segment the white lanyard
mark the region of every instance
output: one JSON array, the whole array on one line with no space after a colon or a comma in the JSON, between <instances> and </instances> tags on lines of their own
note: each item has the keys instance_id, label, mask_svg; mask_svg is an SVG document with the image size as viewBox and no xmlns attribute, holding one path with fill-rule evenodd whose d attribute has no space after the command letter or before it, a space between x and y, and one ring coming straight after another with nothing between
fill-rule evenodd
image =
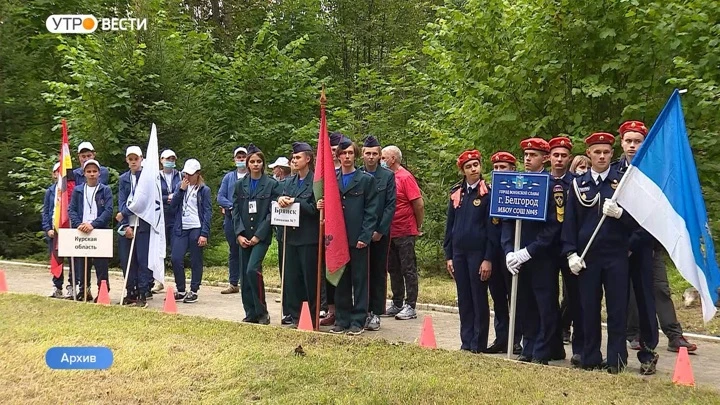
<instances>
[{"instance_id":1,"label":"white lanyard","mask_svg":"<svg viewBox=\"0 0 720 405\"><path fill-rule=\"evenodd\" d=\"M195 192L196 197L197 196L198 188L197 186L189 186L189 187L184 198L183 209L183 215L186 215L187 210L188 202L191 197L193 192Z\"/></svg>"},{"instance_id":2,"label":"white lanyard","mask_svg":"<svg viewBox=\"0 0 720 405\"><path fill-rule=\"evenodd\" d=\"M99 185L96 185L93 192L91 199L88 199L87 196L88 195L87 190L88 187L87 182L84 187L84 196L89 208L89 213L93 215L92 203L95 199L96 194L99 187Z\"/></svg>"}]
</instances>

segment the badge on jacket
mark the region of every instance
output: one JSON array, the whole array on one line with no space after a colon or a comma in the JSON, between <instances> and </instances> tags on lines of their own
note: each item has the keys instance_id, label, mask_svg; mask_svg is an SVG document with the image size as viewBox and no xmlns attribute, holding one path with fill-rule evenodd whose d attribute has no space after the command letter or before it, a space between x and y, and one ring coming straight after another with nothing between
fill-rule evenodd
<instances>
[{"instance_id":1,"label":"badge on jacket","mask_svg":"<svg viewBox=\"0 0 720 405\"><path fill-rule=\"evenodd\" d=\"M564 198L565 196L563 187L560 185L555 185L553 188L553 194L556 205L556 216L558 222L562 223L564 219Z\"/></svg>"}]
</instances>

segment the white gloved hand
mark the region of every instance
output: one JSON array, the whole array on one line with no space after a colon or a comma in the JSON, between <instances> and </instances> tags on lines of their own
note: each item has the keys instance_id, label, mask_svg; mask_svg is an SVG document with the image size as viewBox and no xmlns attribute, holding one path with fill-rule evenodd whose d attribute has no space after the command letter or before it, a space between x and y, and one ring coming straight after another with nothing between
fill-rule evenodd
<instances>
[{"instance_id":1,"label":"white gloved hand","mask_svg":"<svg viewBox=\"0 0 720 405\"><path fill-rule=\"evenodd\" d=\"M572 253L572 254L568 256L568 264L570 269L573 274L578 275L582 269L586 267L584 260L581 259L577 254L578 253Z\"/></svg>"},{"instance_id":2,"label":"white gloved hand","mask_svg":"<svg viewBox=\"0 0 720 405\"><path fill-rule=\"evenodd\" d=\"M516 252L509 252L506 256L506 265L509 272L514 275L518 273L520 264L516 256Z\"/></svg>"},{"instance_id":3,"label":"white gloved hand","mask_svg":"<svg viewBox=\"0 0 720 405\"><path fill-rule=\"evenodd\" d=\"M621 217L624 210L616 202L611 199L605 199L603 206L602 211L604 215L618 219Z\"/></svg>"},{"instance_id":4,"label":"white gloved hand","mask_svg":"<svg viewBox=\"0 0 720 405\"><path fill-rule=\"evenodd\" d=\"M525 263L531 259L531 257L526 247L514 253L520 265Z\"/></svg>"}]
</instances>

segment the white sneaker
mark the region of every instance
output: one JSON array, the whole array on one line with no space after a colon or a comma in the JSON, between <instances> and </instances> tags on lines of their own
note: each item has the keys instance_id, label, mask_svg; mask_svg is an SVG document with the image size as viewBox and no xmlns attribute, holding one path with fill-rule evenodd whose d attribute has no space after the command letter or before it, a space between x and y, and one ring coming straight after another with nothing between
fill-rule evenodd
<instances>
[{"instance_id":1,"label":"white sneaker","mask_svg":"<svg viewBox=\"0 0 720 405\"><path fill-rule=\"evenodd\" d=\"M61 289L56 287L54 287L52 293L48 296L51 298L64 298L64 295Z\"/></svg>"},{"instance_id":2,"label":"white sneaker","mask_svg":"<svg viewBox=\"0 0 720 405\"><path fill-rule=\"evenodd\" d=\"M408 320L417 318L417 314L414 308L410 307L409 305L405 304L402 308L400 312L395 316L395 319L400 320Z\"/></svg>"},{"instance_id":3,"label":"white sneaker","mask_svg":"<svg viewBox=\"0 0 720 405\"><path fill-rule=\"evenodd\" d=\"M157 294L164 290L164 286L163 284L158 282L158 283L155 284L151 291L152 293Z\"/></svg>"},{"instance_id":4,"label":"white sneaker","mask_svg":"<svg viewBox=\"0 0 720 405\"><path fill-rule=\"evenodd\" d=\"M377 315L371 314L369 317L364 329L365 329L369 331L378 331L380 328L380 319Z\"/></svg>"},{"instance_id":5,"label":"white sneaker","mask_svg":"<svg viewBox=\"0 0 720 405\"><path fill-rule=\"evenodd\" d=\"M73 299L74 295L73 293L73 289L72 285L67 285L66 287L66 291L64 297L66 299Z\"/></svg>"}]
</instances>

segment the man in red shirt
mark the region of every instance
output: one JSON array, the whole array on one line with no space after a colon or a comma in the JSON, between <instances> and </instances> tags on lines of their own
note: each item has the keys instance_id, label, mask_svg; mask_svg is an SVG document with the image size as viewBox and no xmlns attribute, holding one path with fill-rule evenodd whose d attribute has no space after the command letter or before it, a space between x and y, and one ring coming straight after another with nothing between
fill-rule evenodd
<instances>
[{"instance_id":1,"label":"man in red shirt","mask_svg":"<svg viewBox=\"0 0 720 405\"><path fill-rule=\"evenodd\" d=\"M405 320L417 318L415 309L418 293L418 275L415 250L415 240L419 235L424 216L424 204L420 189L414 176L400 164L402 160L402 154L399 148L393 145L385 147L382 151L382 159L381 164L394 172L396 185L396 210L392 220L390 233L391 241L388 268L393 296L393 302L386 310L385 316L394 316L399 320Z\"/></svg>"}]
</instances>

